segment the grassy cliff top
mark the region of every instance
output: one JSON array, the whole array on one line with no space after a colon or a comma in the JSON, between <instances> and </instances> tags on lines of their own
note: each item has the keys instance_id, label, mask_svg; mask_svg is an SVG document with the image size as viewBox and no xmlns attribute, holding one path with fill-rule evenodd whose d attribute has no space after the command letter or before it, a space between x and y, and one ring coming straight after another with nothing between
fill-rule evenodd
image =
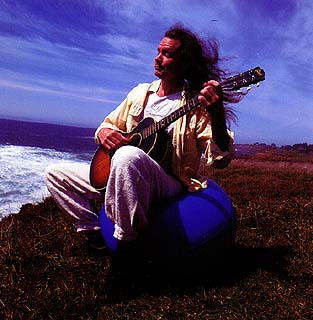
<instances>
[{"instance_id":1,"label":"grassy cliff top","mask_svg":"<svg viewBox=\"0 0 313 320\"><path fill-rule=\"evenodd\" d=\"M142 281L137 283L138 287L137 295L109 303L105 297L110 261L109 257L92 254L86 246L86 239L75 231L71 223L59 210L52 199L48 198L40 203L23 205L19 214L8 216L0 224L0 319L174 319L310 319L312 314L313 288L312 284L313 268L313 173L301 166L296 168L279 165L259 157L257 159L239 160L225 170L212 172L210 176L227 191L233 201L237 211L238 228L235 248L217 269L213 267L211 261L202 261L201 267L194 264L187 272L168 275L162 267L153 273L143 272Z\"/></svg>"}]
</instances>

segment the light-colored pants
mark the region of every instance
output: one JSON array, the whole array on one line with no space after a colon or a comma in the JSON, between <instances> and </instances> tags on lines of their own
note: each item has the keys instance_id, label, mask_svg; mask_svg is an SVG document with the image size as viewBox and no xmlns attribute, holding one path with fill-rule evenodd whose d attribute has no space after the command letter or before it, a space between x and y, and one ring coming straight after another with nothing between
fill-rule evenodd
<instances>
[{"instance_id":1,"label":"light-colored pants","mask_svg":"<svg viewBox=\"0 0 313 320\"><path fill-rule=\"evenodd\" d=\"M148 225L147 214L151 204L176 195L182 191L182 187L179 181L166 173L161 166L140 149L132 146L123 146L117 150L111 160L110 176L108 182L105 194L105 200L103 194L92 187L89 182L89 164L69 163L52 165L47 168L45 176L47 187L51 194L63 211L69 214L72 219L77 231L88 230L95 230L100 228L97 214L92 205L93 200L105 201L105 207L108 218L114 222L115 226L114 237L120 240L124 240L131 241L136 239L140 230L142 230Z\"/></svg>"}]
</instances>

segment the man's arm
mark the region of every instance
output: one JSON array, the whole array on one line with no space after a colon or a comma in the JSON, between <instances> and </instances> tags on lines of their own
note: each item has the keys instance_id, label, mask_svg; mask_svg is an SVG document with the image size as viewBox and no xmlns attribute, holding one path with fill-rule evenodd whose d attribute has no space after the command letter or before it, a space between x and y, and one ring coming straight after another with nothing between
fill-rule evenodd
<instances>
[{"instance_id":1,"label":"man's arm","mask_svg":"<svg viewBox=\"0 0 313 320\"><path fill-rule=\"evenodd\" d=\"M219 106L214 106L213 105L211 113L210 111L210 107L208 111L211 115L211 120L212 132L213 140L217 145L220 149L220 150L224 152L229 151L229 146L230 138L227 129L224 108L221 102L218 102Z\"/></svg>"},{"instance_id":2,"label":"man's arm","mask_svg":"<svg viewBox=\"0 0 313 320\"><path fill-rule=\"evenodd\" d=\"M113 151L125 144L127 144L130 140L130 139L122 135L119 131L109 128L101 128L98 133L97 136L99 143L100 144L109 152Z\"/></svg>"},{"instance_id":3,"label":"man's arm","mask_svg":"<svg viewBox=\"0 0 313 320\"><path fill-rule=\"evenodd\" d=\"M214 168L223 168L227 166L231 160L231 155L227 154L229 150L230 141L230 137L227 128L226 121L225 112L223 104L223 96L222 91L218 82L213 80L204 83L204 88L200 92L199 99L208 112L211 116L211 122L212 138L214 142L223 153L227 153L219 160L215 160L213 164Z\"/></svg>"},{"instance_id":4,"label":"man's arm","mask_svg":"<svg viewBox=\"0 0 313 320\"><path fill-rule=\"evenodd\" d=\"M225 152L229 150L229 146L230 138L227 130L225 114L222 97L222 91L217 81L211 80L203 84L204 88L200 92L199 99L211 116L212 136L214 141L221 151Z\"/></svg>"}]
</instances>

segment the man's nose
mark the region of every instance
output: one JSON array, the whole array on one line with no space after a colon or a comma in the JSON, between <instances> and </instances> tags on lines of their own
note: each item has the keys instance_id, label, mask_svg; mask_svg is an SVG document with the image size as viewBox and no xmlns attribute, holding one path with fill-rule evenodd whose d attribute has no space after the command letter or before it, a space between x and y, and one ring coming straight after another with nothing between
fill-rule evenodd
<instances>
[{"instance_id":1,"label":"man's nose","mask_svg":"<svg viewBox=\"0 0 313 320\"><path fill-rule=\"evenodd\" d=\"M161 62L162 61L161 54L162 53L158 53L155 58L156 63L157 62Z\"/></svg>"}]
</instances>

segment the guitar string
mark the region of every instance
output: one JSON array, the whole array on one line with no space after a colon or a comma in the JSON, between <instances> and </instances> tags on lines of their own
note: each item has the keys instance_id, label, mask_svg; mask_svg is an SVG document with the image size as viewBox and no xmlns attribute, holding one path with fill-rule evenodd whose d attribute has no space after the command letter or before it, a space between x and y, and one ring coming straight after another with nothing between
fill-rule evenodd
<instances>
[{"instance_id":1,"label":"guitar string","mask_svg":"<svg viewBox=\"0 0 313 320\"><path fill-rule=\"evenodd\" d=\"M172 122L178 117L182 116L190 111L199 104L196 96L188 101L185 105L180 108L161 120L150 125L142 130L142 134L145 138L153 134ZM221 85L222 91L233 91L240 88L245 85L253 84L263 80L264 78L259 76L254 73L256 69L252 69L245 72L222 81ZM247 76L250 78L247 80Z\"/></svg>"}]
</instances>

